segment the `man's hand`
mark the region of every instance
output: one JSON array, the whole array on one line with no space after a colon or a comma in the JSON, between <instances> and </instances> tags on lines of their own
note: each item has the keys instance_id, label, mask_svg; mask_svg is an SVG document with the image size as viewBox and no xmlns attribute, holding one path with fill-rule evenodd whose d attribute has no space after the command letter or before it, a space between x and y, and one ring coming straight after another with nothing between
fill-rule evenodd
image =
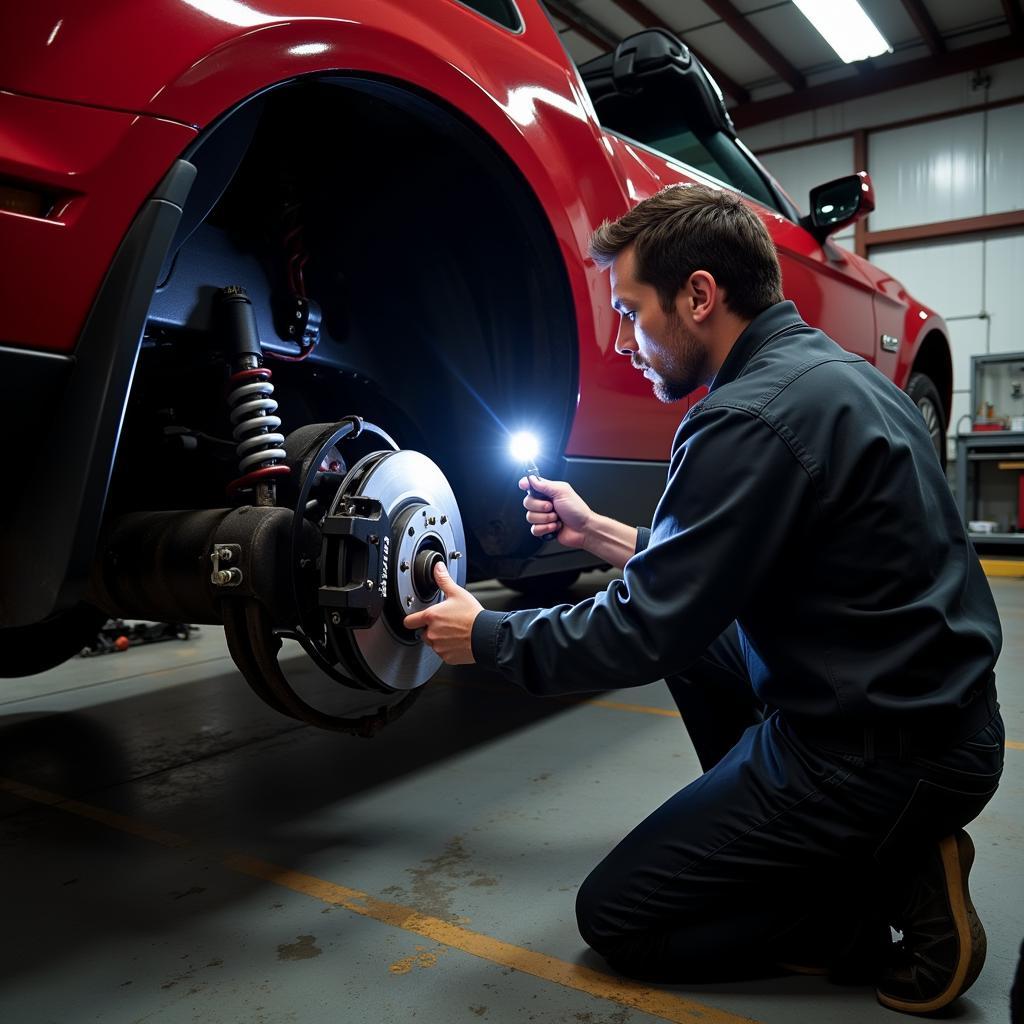
<instances>
[{"instance_id":1,"label":"man's hand","mask_svg":"<svg viewBox=\"0 0 1024 1024\"><path fill-rule=\"evenodd\" d=\"M444 600L428 608L405 617L403 626L411 631L420 630L423 642L450 665L473 664L475 660L472 653L471 638L473 624L478 614L483 608L474 596L455 582L444 564L438 563L434 570L434 579L444 595Z\"/></svg>"},{"instance_id":2,"label":"man's hand","mask_svg":"<svg viewBox=\"0 0 1024 1024\"><path fill-rule=\"evenodd\" d=\"M595 513L574 490L571 485L563 481L550 481L531 473L529 477L522 477L519 482L520 489L528 492L530 487L549 496L551 500L536 499L527 494L523 502L533 535L539 537L556 530L559 543L568 548L585 548L587 531L595 518Z\"/></svg>"}]
</instances>

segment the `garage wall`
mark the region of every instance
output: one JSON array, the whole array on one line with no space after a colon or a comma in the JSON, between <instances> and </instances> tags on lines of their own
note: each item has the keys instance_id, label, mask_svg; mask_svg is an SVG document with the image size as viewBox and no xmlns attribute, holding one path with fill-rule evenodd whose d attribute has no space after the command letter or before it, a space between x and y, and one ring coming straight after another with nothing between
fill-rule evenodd
<instances>
[{"instance_id":1,"label":"garage wall","mask_svg":"<svg viewBox=\"0 0 1024 1024\"><path fill-rule=\"evenodd\" d=\"M1023 59L994 66L981 77L964 74L759 125L740 134L751 149L765 152L761 159L803 211L812 186L863 168L854 167L854 130L864 129L868 164L877 195L877 210L867 221L868 232L906 228L1024 210L1024 63ZM1024 318L1020 314L1017 293L1024 289L1024 226L903 243L871 245L867 255L903 281L914 295L941 313L949 323L954 361L954 396L950 434L954 436L959 419L969 414L970 355L1024 350ZM935 115L949 114L925 123L887 128L888 123ZM1018 99L1006 105L961 115L963 108ZM839 241L852 250L852 229ZM821 136L847 135L818 141Z\"/></svg>"}]
</instances>

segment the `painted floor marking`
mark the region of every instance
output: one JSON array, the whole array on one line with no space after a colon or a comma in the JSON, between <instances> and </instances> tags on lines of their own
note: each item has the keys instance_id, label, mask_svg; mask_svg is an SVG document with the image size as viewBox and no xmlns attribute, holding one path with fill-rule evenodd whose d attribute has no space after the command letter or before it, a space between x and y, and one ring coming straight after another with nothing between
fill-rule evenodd
<instances>
[{"instance_id":1,"label":"painted floor marking","mask_svg":"<svg viewBox=\"0 0 1024 1024\"><path fill-rule=\"evenodd\" d=\"M758 1024L753 1020L693 1001L669 991L656 989L508 943L395 903L380 900L362 892L240 853L218 855L221 864L229 870L261 880L462 951L495 964L678 1024ZM23 799L90 820L167 847L179 848L195 845L190 838L124 815L0 776L0 789Z\"/></svg>"},{"instance_id":2,"label":"painted floor marking","mask_svg":"<svg viewBox=\"0 0 1024 1024\"><path fill-rule=\"evenodd\" d=\"M990 577L1024 577L1024 560L1006 559L980 559L982 567L986 575Z\"/></svg>"}]
</instances>

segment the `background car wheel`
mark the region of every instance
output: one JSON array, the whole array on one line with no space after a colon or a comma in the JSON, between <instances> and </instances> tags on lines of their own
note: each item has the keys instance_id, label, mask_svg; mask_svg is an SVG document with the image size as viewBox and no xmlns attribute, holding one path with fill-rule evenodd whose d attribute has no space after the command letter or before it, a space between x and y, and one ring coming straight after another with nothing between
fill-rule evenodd
<instances>
[{"instance_id":1,"label":"background car wheel","mask_svg":"<svg viewBox=\"0 0 1024 1024\"><path fill-rule=\"evenodd\" d=\"M29 626L0 629L0 677L20 677L35 674L56 666L77 654L91 641L95 639L107 618L106 613L86 604L81 604Z\"/></svg>"},{"instance_id":2,"label":"background car wheel","mask_svg":"<svg viewBox=\"0 0 1024 1024\"><path fill-rule=\"evenodd\" d=\"M499 583L531 599L542 600L561 595L578 580L581 574L581 570L571 570L562 572L512 579L499 579Z\"/></svg>"},{"instance_id":3,"label":"background car wheel","mask_svg":"<svg viewBox=\"0 0 1024 1024\"><path fill-rule=\"evenodd\" d=\"M910 378L906 391L921 412L941 465L945 469L946 459L945 418L942 401L938 390L931 378L922 373L914 373Z\"/></svg>"}]
</instances>

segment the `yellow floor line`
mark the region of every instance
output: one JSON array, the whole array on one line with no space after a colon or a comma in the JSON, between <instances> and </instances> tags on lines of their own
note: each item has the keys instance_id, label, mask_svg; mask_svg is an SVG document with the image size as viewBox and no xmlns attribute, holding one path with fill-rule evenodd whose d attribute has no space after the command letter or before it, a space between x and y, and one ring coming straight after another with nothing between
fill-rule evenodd
<instances>
[{"instance_id":1,"label":"yellow floor line","mask_svg":"<svg viewBox=\"0 0 1024 1024\"><path fill-rule=\"evenodd\" d=\"M986 575L992 577L1024 577L1024 560L1010 559L981 559L981 564Z\"/></svg>"},{"instance_id":2,"label":"yellow floor line","mask_svg":"<svg viewBox=\"0 0 1024 1024\"><path fill-rule=\"evenodd\" d=\"M681 715L678 710L661 708L651 706L619 702L600 699L593 699L582 702L589 705L616 710L638 713L650 714L679 719Z\"/></svg>"},{"instance_id":3,"label":"yellow floor line","mask_svg":"<svg viewBox=\"0 0 1024 1024\"><path fill-rule=\"evenodd\" d=\"M676 995L523 948L397 904L383 901L358 891L240 853L228 853L220 861L228 869L276 885L462 951L487 961L678 1024L753 1024L757 1022ZM179 847L191 845L193 840L120 814L0 776L0 789L23 799L76 815L166 846Z\"/></svg>"}]
</instances>

